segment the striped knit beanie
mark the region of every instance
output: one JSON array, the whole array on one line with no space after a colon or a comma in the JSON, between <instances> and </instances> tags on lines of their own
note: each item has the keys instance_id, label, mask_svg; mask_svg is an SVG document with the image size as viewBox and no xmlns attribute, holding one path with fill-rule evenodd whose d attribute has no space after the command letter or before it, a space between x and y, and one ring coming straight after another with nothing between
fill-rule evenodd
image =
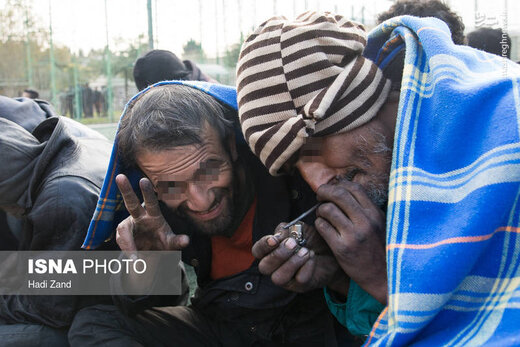
<instances>
[{"instance_id":1,"label":"striped knit beanie","mask_svg":"<svg viewBox=\"0 0 520 347\"><path fill-rule=\"evenodd\" d=\"M390 89L390 81L385 79L381 70L372 62L362 56L366 41L366 34L363 26L348 20L342 16L325 13L306 12L292 22L283 17L275 17L262 24L243 44L237 67L237 94L241 127L247 142L272 175L277 175L281 167L296 155L308 136L325 136L345 132L368 122L375 116L385 101Z\"/></svg>"}]
</instances>

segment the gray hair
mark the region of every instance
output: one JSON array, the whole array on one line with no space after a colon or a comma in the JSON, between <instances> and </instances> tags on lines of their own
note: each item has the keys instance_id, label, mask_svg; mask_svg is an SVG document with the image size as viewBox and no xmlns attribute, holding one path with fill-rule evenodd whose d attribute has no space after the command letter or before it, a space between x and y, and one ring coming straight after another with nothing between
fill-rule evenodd
<instances>
[{"instance_id":1,"label":"gray hair","mask_svg":"<svg viewBox=\"0 0 520 347\"><path fill-rule=\"evenodd\" d=\"M207 125L215 130L227 150L227 139L233 134L233 121L237 118L236 111L226 108L210 95L189 86L172 84L154 87L138 98L129 108L121 121L117 137L119 154L125 166L135 166L138 153L144 150L156 151L169 149L180 146L203 143L205 131Z\"/></svg>"}]
</instances>

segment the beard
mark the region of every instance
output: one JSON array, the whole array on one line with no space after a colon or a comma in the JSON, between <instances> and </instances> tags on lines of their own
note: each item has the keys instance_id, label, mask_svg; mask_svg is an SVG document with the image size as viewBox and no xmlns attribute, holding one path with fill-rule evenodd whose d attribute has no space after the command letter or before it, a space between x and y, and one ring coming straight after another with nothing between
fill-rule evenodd
<instances>
[{"instance_id":1,"label":"beard","mask_svg":"<svg viewBox=\"0 0 520 347\"><path fill-rule=\"evenodd\" d=\"M222 204L222 210L220 214L211 220L202 220L197 218L192 211L188 208L186 203L181 204L176 211L177 215L188 223L195 231L208 236L215 236L219 235L224 236L229 236L230 231L230 227L234 219L235 209L234 199L231 192L231 189L227 188L222 188L212 188L215 199L208 211Z\"/></svg>"},{"instance_id":2,"label":"beard","mask_svg":"<svg viewBox=\"0 0 520 347\"><path fill-rule=\"evenodd\" d=\"M386 210L388 202L388 176L382 177L379 175L371 175L369 181L365 184L363 186L365 189L368 196L372 202L382 210Z\"/></svg>"},{"instance_id":3,"label":"beard","mask_svg":"<svg viewBox=\"0 0 520 347\"><path fill-rule=\"evenodd\" d=\"M391 161L392 163L392 148L388 147L386 136L371 127L370 136L374 139L371 145L369 145L365 138L359 145L359 157L361 162L365 164L366 169L370 169L373 165L371 164L370 157L376 156L379 161L383 162L387 170L383 172L369 172L369 170L362 169L357 169L351 170L357 172L363 172L365 180L362 185L367 195L374 204L384 211L386 211L388 202L388 189ZM352 181L352 172L340 178L340 180L347 180Z\"/></svg>"}]
</instances>

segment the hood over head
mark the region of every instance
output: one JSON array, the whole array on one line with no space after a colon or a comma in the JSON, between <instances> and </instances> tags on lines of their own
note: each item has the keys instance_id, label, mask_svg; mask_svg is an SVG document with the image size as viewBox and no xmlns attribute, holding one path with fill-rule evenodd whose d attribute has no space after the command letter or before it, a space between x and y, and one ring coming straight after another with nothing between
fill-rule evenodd
<instances>
[{"instance_id":1,"label":"hood over head","mask_svg":"<svg viewBox=\"0 0 520 347\"><path fill-rule=\"evenodd\" d=\"M42 143L26 130L17 124L7 119L0 118L0 161L3 165L0 165L0 205L17 204L25 208L27 207L27 195L29 183L41 155L45 148L45 144Z\"/></svg>"},{"instance_id":2,"label":"hood over head","mask_svg":"<svg viewBox=\"0 0 520 347\"><path fill-rule=\"evenodd\" d=\"M0 95L0 118L5 118L19 125L29 132L31 132L44 120L48 117L47 113L40 107L38 103L31 99L25 98L11 98Z\"/></svg>"}]
</instances>

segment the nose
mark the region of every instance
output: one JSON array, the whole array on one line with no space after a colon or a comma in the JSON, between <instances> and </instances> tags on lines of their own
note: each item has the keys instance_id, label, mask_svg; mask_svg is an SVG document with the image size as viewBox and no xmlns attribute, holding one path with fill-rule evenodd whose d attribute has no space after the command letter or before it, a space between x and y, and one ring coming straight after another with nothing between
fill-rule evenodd
<instances>
[{"instance_id":1,"label":"nose","mask_svg":"<svg viewBox=\"0 0 520 347\"><path fill-rule=\"evenodd\" d=\"M186 204L189 209L195 212L202 212L206 211L210 209L214 201L214 195L211 190L209 186L205 185L195 182L189 182L186 188L186 192L185 192L187 200Z\"/></svg>"},{"instance_id":2,"label":"nose","mask_svg":"<svg viewBox=\"0 0 520 347\"><path fill-rule=\"evenodd\" d=\"M337 174L335 170L322 163L316 162L299 160L296 164L296 167L299 171L303 178L309 185L314 192L323 184L325 184L332 180Z\"/></svg>"}]
</instances>

